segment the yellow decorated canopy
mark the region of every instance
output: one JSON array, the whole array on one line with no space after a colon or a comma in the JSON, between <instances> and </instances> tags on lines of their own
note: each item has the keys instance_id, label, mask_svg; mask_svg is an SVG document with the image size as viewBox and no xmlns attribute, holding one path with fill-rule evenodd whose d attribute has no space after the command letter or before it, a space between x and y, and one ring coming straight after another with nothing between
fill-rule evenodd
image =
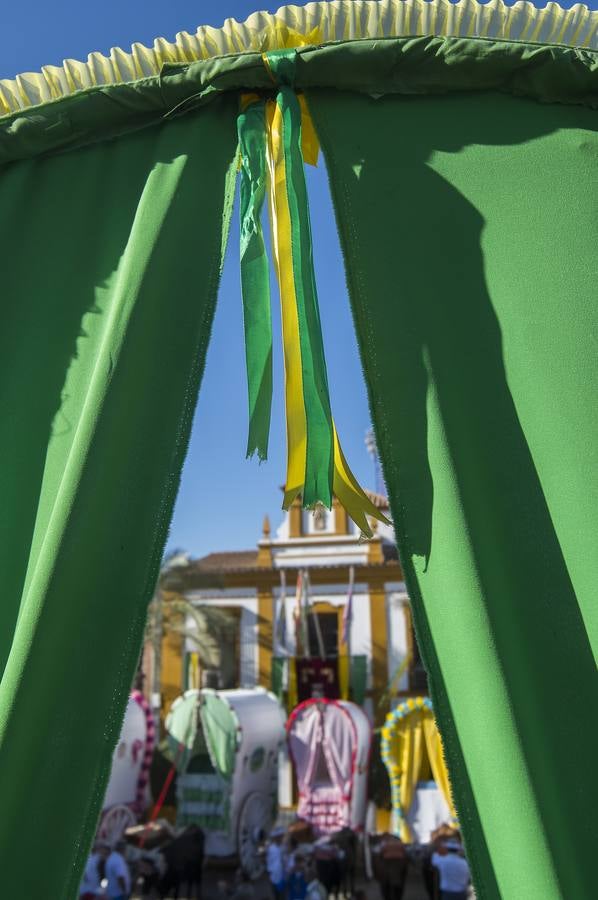
<instances>
[{"instance_id":1,"label":"yellow decorated canopy","mask_svg":"<svg viewBox=\"0 0 598 900\"><path fill-rule=\"evenodd\" d=\"M452 822L456 821L456 814L453 802L441 738L434 716L431 701L426 697L414 697L400 704L388 714L382 731L381 752L390 777L393 809L399 824L399 835L404 842L412 842L412 835L406 818L413 801L417 783L430 773L440 790L450 811Z\"/></svg>"}]
</instances>

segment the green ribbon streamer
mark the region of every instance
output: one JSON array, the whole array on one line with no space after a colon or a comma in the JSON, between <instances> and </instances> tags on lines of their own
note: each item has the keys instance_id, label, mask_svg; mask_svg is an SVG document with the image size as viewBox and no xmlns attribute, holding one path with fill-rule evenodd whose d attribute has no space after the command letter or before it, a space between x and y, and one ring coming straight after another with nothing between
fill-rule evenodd
<instances>
[{"instance_id":1,"label":"green ribbon streamer","mask_svg":"<svg viewBox=\"0 0 598 900\"><path fill-rule=\"evenodd\" d=\"M333 495L334 449L333 425L313 259L313 250L308 200L301 143L301 109L294 90L289 86L294 74L295 50L267 53L267 60L275 80L280 83L276 99L283 118L283 140L285 163L287 196L291 223L293 268L299 329L304 401L307 430L306 468L303 494L303 507L310 508L321 502L330 509Z\"/></svg>"},{"instance_id":2,"label":"green ribbon streamer","mask_svg":"<svg viewBox=\"0 0 598 900\"><path fill-rule=\"evenodd\" d=\"M251 457L257 451L260 461L267 459L268 442L271 416L273 379L272 370L272 333L268 263L261 225L261 217L267 181L265 101L250 104L238 117L238 134L241 157L240 208L240 263L244 318L246 362L248 383L249 419L247 457Z\"/></svg>"},{"instance_id":3,"label":"green ribbon streamer","mask_svg":"<svg viewBox=\"0 0 598 900\"><path fill-rule=\"evenodd\" d=\"M291 84L294 76L296 53L292 50L266 54L266 62L278 86L276 98L283 119L283 141L287 197L291 226L292 264L297 311L307 438L306 467L303 490L303 507L310 508L319 503L331 508L334 465L334 434L313 260L313 250L308 201L301 142L301 108ZM260 460L266 459L272 400L272 335L268 267L260 220L265 195L267 174L265 101L256 101L238 116L238 131L241 159L240 215L241 221L241 277L243 298L249 403L249 429L247 455L251 456L257 450Z\"/></svg>"}]
</instances>

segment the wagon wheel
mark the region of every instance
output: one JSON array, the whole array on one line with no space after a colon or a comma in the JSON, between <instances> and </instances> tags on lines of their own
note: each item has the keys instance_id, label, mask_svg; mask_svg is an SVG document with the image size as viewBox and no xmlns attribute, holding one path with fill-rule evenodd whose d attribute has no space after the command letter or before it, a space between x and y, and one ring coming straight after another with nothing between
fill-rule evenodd
<instances>
[{"instance_id":1,"label":"wagon wheel","mask_svg":"<svg viewBox=\"0 0 598 900\"><path fill-rule=\"evenodd\" d=\"M240 812L237 833L237 848L241 867L252 879L256 879L263 874L265 867L264 859L260 852L260 847L272 825L272 798L265 793L253 792L245 800Z\"/></svg>"},{"instance_id":2,"label":"wagon wheel","mask_svg":"<svg viewBox=\"0 0 598 900\"><path fill-rule=\"evenodd\" d=\"M371 834L375 831L376 823L376 808L374 803L370 801L367 807L365 824L363 836L363 842L364 864L365 872L367 880L372 880L373 876L373 865L371 843Z\"/></svg>"},{"instance_id":3,"label":"wagon wheel","mask_svg":"<svg viewBox=\"0 0 598 900\"><path fill-rule=\"evenodd\" d=\"M120 804L111 808L103 815L98 832L98 839L106 843L112 845L118 841L122 836L127 828L136 824L136 818L131 809L127 805Z\"/></svg>"}]
</instances>

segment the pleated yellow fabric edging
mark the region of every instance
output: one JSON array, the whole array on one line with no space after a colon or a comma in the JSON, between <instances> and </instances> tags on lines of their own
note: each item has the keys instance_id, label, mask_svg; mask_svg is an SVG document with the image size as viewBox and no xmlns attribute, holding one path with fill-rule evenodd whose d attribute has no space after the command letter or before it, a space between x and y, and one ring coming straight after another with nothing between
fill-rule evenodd
<instances>
[{"instance_id":1,"label":"pleated yellow fabric edging","mask_svg":"<svg viewBox=\"0 0 598 900\"><path fill-rule=\"evenodd\" d=\"M172 42L158 37L151 48L135 42L128 53L115 47L107 57L98 52L90 53L86 62L68 59L60 66L44 66L40 73L24 73L13 79L0 79L0 116L55 99L93 86L133 81L158 74L165 63L187 63L222 55L254 51L261 52L309 44L383 37L425 36L479 37L563 45L598 49L598 13L579 3L567 10L550 1L542 10L523 0L509 7L501 0L481 4L476 0L461 0L455 4L448 0L333 0L298 6L283 6L274 13L256 12L243 23L228 18L220 29L202 25L194 34L180 31Z\"/></svg>"}]
</instances>

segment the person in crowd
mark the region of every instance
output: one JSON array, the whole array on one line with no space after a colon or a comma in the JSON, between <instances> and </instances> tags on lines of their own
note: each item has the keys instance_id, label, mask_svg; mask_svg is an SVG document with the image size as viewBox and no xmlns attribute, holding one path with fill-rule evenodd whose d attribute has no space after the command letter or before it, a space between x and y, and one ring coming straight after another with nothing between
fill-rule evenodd
<instances>
[{"instance_id":1,"label":"person in crowd","mask_svg":"<svg viewBox=\"0 0 598 900\"><path fill-rule=\"evenodd\" d=\"M111 900L126 900L130 896L131 886L131 878L129 868L124 855L126 848L126 843L120 840L116 845L114 849L109 855L106 861L105 875L107 880L106 895Z\"/></svg>"},{"instance_id":2,"label":"person in crowd","mask_svg":"<svg viewBox=\"0 0 598 900\"><path fill-rule=\"evenodd\" d=\"M288 833L287 834L283 843L285 876L287 881L294 867L295 859L295 855L298 845L297 841L292 834Z\"/></svg>"},{"instance_id":3,"label":"person in crowd","mask_svg":"<svg viewBox=\"0 0 598 900\"><path fill-rule=\"evenodd\" d=\"M317 870L314 864L311 862L306 865L305 875L307 883L306 900L327 900L329 894L322 882L318 879Z\"/></svg>"},{"instance_id":4,"label":"person in crowd","mask_svg":"<svg viewBox=\"0 0 598 900\"><path fill-rule=\"evenodd\" d=\"M307 854L303 849L304 845L300 845L295 852L293 856L293 865L288 878L288 900L306 900L307 892L307 881L305 873Z\"/></svg>"},{"instance_id":5,"label":"person in crowd","mask_svg":"<svg viewBox=\"0 0 598 900\"><path fill-rule=\"evenodd\" d=\"M271 832L266 857L266 865L271 885L275 900L282 900L285 894L286 883L285 860L285 856L283 844L284 830L281 828L276 828Z\"/></svg>"},{"instance_id":6,"label":"person in crowd","mask_svg":"<svg viewBox=\"0 0 598 900\"><path fill-rule=\"evenodd\" d=\"M105 862L108 856L109 848L105 845L98 843L93 848L92 852L89 856L87 861L79 891L79 896L80 900L95 900L101 895L101 883L104 876Z\"/></svg>"},{"instance_id":7,"label":"person in crowd","mask_svg":"<svg viewBox=\"0 0 598 900\"><path fill-rule=\"evenodd\" d=\"M314 854L316 869L319 881L322 883L328 894L336 894L340 893L340 888L343 877L343 861L341 857L342 852L338 846L330 840L329 836L319 838L315 843L314 848Z\"/></svg>"},{"instance_id":8,"label":"person in crowd","mask_svg":"<svg viewBox=\"0 0 598 900\"><path fill-rule=\"evenodd\" d=\"M446 854L436 852L432 857L432 863L437 869L439 874L440 900L467 900L467 892L471 877L469 867L467 862L462 854L462 845L457 841L452 839L445 842Z\"/></svg>"},{"instance_id":9,"label":"person in crowd","mask_svg":"<svg viewBox=\"0 0 598 900\"><path fill-rule=\"evenodd\" d=\"M402 900L407 876L408 864L408 858L405 846L397 836L387 833L382 838L374 850L377 855L375 866L376 877L379 881L382 895L385 900Z\"/></svg>"}]
</instances>

